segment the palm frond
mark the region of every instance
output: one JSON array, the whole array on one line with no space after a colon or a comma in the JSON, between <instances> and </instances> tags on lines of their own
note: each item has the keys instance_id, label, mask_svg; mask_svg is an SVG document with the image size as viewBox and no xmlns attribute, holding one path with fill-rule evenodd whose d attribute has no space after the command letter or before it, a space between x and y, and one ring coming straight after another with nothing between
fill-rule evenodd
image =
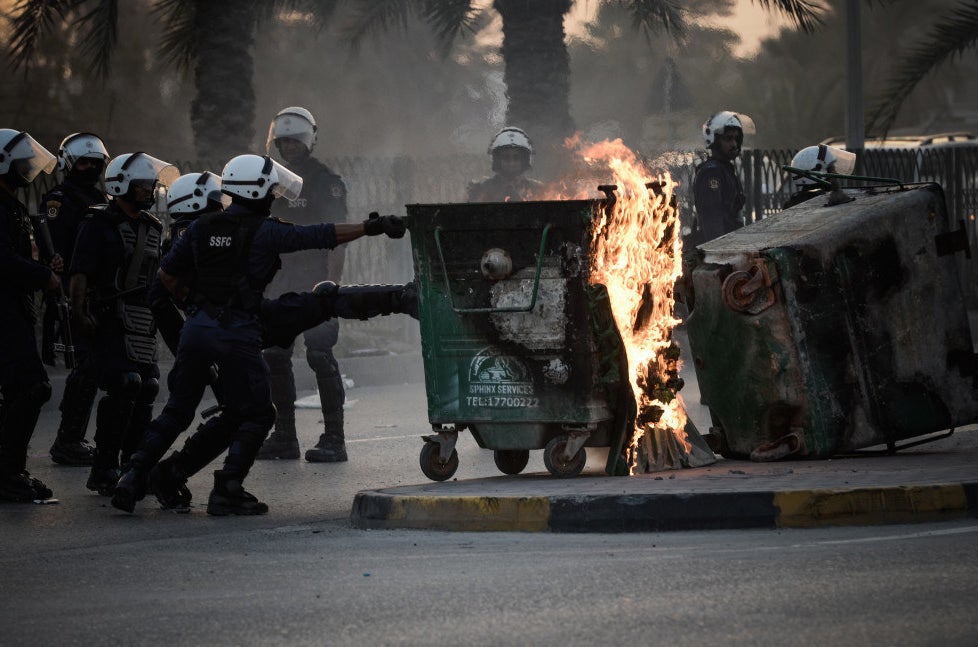
<instances>
[{"instance_id":1,"label":"palm frond","mask_svg":"<svg viewBox=\"0 0 978 647\"><path fill-rule=\"evenodd\" d=\"M634 25L645 33L647 37L659 31L663 31L682 43L688 34L688 30L684 14L682 3L671 0L634 0L627 3L631 8Z\"/></svg>"},{"instance_id":2,"label":"palm frond","mask_svg":"<svg viewBox=\"0 0 978 647\"><path fill-rule=\"evenodd\" d=\"M52 29L56 19L64 20L76 2L75 0L20 0L9 15L5 16L11 24L9 47L11 55L13 69L23 68L26 72L36 50L37 44L42 35Z\"/></svg>"},{"instance_id":3,"label":"palm frond","mask_svg":"<svg viewBox=\"0 0 978 647\"><path fill-rule=\"evenodd\" d=\"M352 18L344 30L344 35L353 48L357 49L366 37L373 35L381 34L393 28L406 28L412 9L411 4L402 0L352 0Z\"/></svg>"},{"instance_id":4,"label":"palm frond","mask_svg":"<svg viewBox=\"0 0 978 647\"><path fill-rule=\"evenodd\" d=\"M174 65L178 70L187 71L191 68L196 57L195 22L196 3L191 0L157 0L151 11L153 17L163 25L160 37L159 53L163 62Z\"/></svg>"},{"instance_id":5,"label":"palm frond","mask_svg":"<svg viewBox=\"0 0 978 647\"><path fill-rule=\"evenodd\" d=\"M922 79L947 60L952 60L965 52L978 46L978 4L971 0L962 0L948 15L935 23L923 38L911 47L907 55L901 59L894 74L883 92L883 98L874 111L867 125L867 130L875 132L878 128L884 136L893 125L902 105Z\"/></svg>"},{"instance_id":6,"label":"palm frond","mask_svg":"<svg viewBox=\"0 0 978 647\"><path fill-rule=\"evenodd\" d=\"M765 9L779 11L789 18L801 29L807 33L812 33L819 25L823 24L822 14L824 13L824 6L807 0L751 0L755 1Z\"/></svg>"},{"instance_id":7,"label":"palm frond","mask_svg":"<svg viewBox=\"0 0 978 647\"><path fill-rule=\"evenodd\" d=\"M79 17L75 24L79 26L87 25L89 30L80 44L80 51L82 55L90 60L89 68L98 76L103 79L107 77L110 68L111 58L117 39L118 0L96 0L94 8L86 14Z\"/></svg>"},{"instance_id":8,"label":"palm frond","mask_svg":"<svg viewBox=\"0 0 978 647\"><path fill-rule=\"evenodd\" d=\"M427 0L422 11L422 17L434 30L440 44L441 54L446 57L456 39L466 32L470 33L474 32L474 26L480 13L472 0Z\"/></svg>"}]
</instances>

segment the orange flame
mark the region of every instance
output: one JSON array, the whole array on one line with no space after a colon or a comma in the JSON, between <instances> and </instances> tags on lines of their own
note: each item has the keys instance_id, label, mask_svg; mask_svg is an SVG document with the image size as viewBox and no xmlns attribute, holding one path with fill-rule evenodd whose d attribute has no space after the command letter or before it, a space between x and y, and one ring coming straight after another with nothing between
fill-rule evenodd
<instances>
[{"instance_id":1,"label":"orange flame","mask_svg":"<svg viewBox=\"0 0 978 647\"><path fill-rule=\"evenodd\" d=\"M636 472L639 445L644 435L659 432L671 433L683 451L691 451L684 430L687 418L673 388L661 388L678 375L679 361L675 351L667 353L672 343L672 330L680 322L673 317L674 303L673 287L682 270L682 247L678 212L671 198L676 185L667 172L658 176L653 190L647 184L652 173L621 140L587 143L573 137L567 143L588 167L603 173L605 182L617 185L617 202L595 222L592 244L591 282L606 285L615 319L626 349L631 385L639 409L628 452L630 474Z\"/></svg>"}]
</instances>

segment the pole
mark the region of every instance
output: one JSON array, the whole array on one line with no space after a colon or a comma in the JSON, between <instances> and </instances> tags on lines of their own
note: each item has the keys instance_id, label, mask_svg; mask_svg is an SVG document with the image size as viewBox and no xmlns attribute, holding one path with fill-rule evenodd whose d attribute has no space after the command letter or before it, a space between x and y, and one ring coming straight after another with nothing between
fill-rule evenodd
<instances>
[{"instance_id":1,"label":"pole","mask_svg":"<svg viewBox=\"0 0 978 647\"><path fill-rule=\"evenodd\" d=\"M858 153L863 150L865 142L865 130L863 108L863 89L861 51L861 0L846 0L846 63L847 103L845 123L846 129L846 149Z\"/></svg>"}]
</instances>

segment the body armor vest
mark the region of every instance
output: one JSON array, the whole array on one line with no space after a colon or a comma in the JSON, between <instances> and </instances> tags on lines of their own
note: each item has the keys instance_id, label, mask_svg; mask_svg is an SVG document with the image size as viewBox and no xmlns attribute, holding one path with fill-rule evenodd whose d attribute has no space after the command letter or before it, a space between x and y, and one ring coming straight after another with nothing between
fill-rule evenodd
<instances>
[{"instance_id":1,"label":"body armor vest","mask_svg":"<svg viewBox=\"0 0 978 647\"><path fill-rule=\"evenodd\" d=\"M262 286L253 285L247 275L246 266L251 243L265 215L248 216L234 215L217 212L202 215L198 218L193 243L196 262L196 275L193 289L194 301L213 318L219 318L225 308L234 308L257 313L262 297Z\"/></svg>"},{"instance_id":2,"label":"body armor vest","mask_svg":"<svg viewBox=\"0 0 978 647\"><path fill-rule=\"evenodd\" d=\"M122 262L116 269L112 287L116 295L102 295L102 299L115 297L112 310L124 329L124 343L128 359L138 363L155 363L157 359L156 325L151 311L146 302L146 290L156 275L159 266L163 227L160 220L141 210L137 219L124 216L112 219L122 244ZM89 209L100 217L111 217L104 204Z\"/></svg>"}]
</instances>

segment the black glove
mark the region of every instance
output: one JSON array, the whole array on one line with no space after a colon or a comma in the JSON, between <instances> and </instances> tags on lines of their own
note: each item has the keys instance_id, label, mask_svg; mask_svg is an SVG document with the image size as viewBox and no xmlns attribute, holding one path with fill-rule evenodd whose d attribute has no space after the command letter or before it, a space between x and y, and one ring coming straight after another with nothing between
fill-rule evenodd
<instances>
[{"instance_id":1,"label":"black glove","mask_svg":"<svg viewBox=\"0 0 978 647\"><path fill-rule=\"evenodd\" d=\"M403 219L397 216L393 215L380 216L377 212L372 212L367 219L363 223L365 235L370 236L374 236L384 234L393 239L398 239L403 237L406 230L406 226Z\"/></svg>"}]
</instances>

